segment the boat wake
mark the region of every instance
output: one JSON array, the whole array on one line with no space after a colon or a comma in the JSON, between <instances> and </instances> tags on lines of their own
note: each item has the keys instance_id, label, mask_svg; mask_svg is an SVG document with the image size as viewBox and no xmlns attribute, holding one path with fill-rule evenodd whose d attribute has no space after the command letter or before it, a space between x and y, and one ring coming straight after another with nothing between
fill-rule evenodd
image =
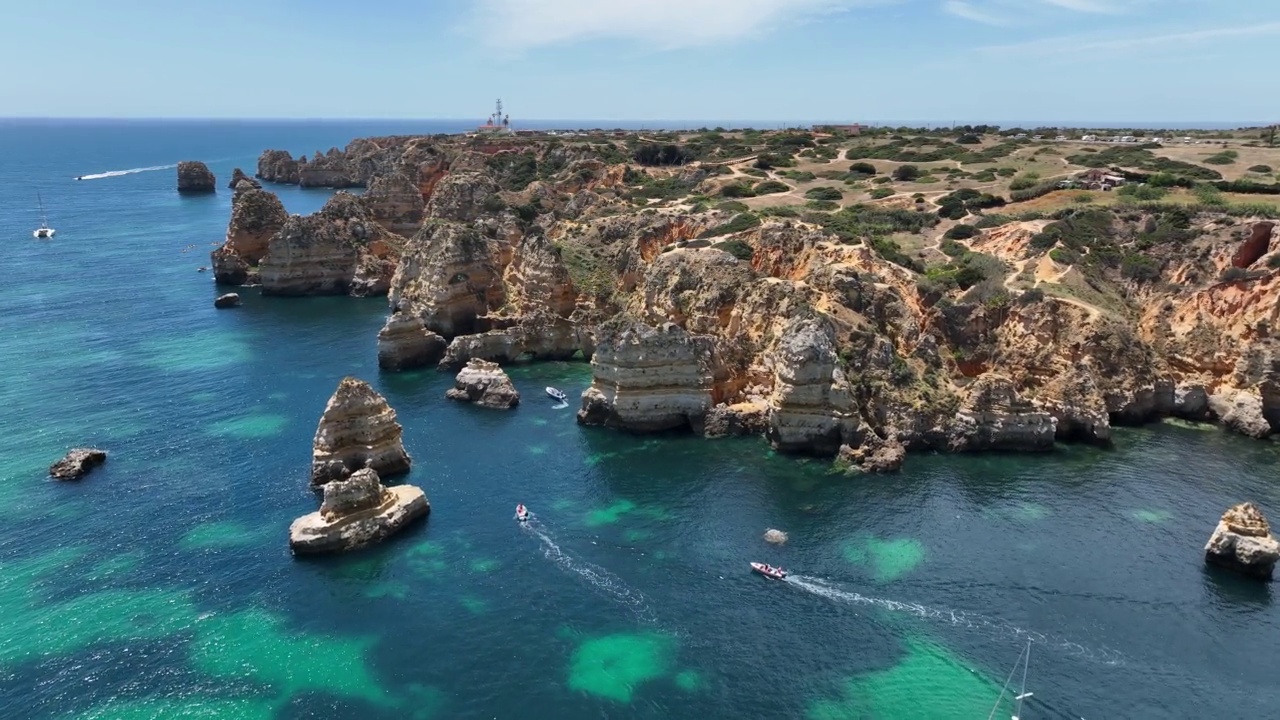
<instances>
[{"instance_id":1,"label":"boat wake","mask_svg":"<svg viewBox=\"0 0 1280 720\"><path fill-rule=\"evenodd\" d=\"M568 401L563 401L551 407L554 410L561 410L569 407Z\"/></svg>"},{"instance_id":2,"label":"boat wake","mask_svg":"<svg viewBox=\"0 0 1280 720\"><path fill-rule=\"evenodd\" d=\"M177 164L167 164L169 165L154 166L122 170L118 170L80 176L76 179L83 180L95 180L128 175L176 168Z\"/></svg>"},{"instance_id":3,"label":"boat wake","mask_svg":"<svg viewBox=\"0 0 1280 720\"><path fill-rule=\"evenodd\" d=\"M618 577L604 568L584 560L569 555L556 543L550 534L535 516L520 524L522 528L540 541L545 556L563 570L577 575L583 579L601 594L626 606L640 619L647 622L656 622L657 618L644 595L637 590L630 588Z\"/></svg>"},{"instance_id":4,"label":"boat wake","mask_svg":"<svg viewBox=\"0 0 1280 720\"><path fill-rule=\"evenodd\" d=\"M985 616L960 610L951 610L931 607L919 604L863 595L857 592L843 589L821 578L799 575L789 575L783 581L810 593L841 603L877 607L894 612L911 614L926 620L941 621L956 626L979 630L999 636L1009 636L1059 650L1074 656L1112 666L1125 665L1124 655L1110 648L1091 648L1069 640L1025 629Z\"/></svg>"}]
</instances>

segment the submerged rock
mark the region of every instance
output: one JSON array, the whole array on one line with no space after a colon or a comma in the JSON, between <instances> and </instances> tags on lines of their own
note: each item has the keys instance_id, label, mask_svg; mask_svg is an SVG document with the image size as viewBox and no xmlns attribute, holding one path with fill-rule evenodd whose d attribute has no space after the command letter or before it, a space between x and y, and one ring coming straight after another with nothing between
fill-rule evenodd
<instances>
[{"instance_id":1,"label":"submerged rock","mask_svg":"<svg viewBox=\"0 0 1280 720\"><path fill-rule=\"evenodd\" d=\"M77 448L71 450L61 459L51 466L49 472L52 477L59 480L74 480L79 479L104 462L107 456L107 452L94 448Z\"/></svg>"},{"instance_id":2,"label":"submerged rock","mask_svg":"<svg viewBox=\"0 0 1280 720\"><path fill-rule=\"evenodd\" d=\"M1205 547L1205 558L1206 562L1262 579L1271 579L1274 567L1280 556L1280 543L1271 535L1269 524L1258 508L1251 503L1247 502L1231 507L1222 517Z\"/></svg>"},{"instance_id":3,"label":"submerged rock","mask_svg":"<svg viewBox=\"0 0 1280 720\"><path fill-rule=\"evenodd\" d=\"M217 297L214 302L214 307L220 309L232 308L239 307L242 303L240 295L236 293L227 293Z\"/></svg>"},{"instance_id":4,"label":"submerged rock","mask_svg":"<svg viewBox=\"0 0 1280 720\"><path fill-rule=\"evenodd\" d=\"M319 485L346 478L358 470L369 468L384 476L391 476L409 471L411 460L403 445L401 425L397 421L395 412L383 397L365 382L353 377L345 377L328 403L319 423L313 444L312 485Z\"/></svg>"},{"instance_id":5,"label":"submerged rock","mask_svg":"<svg viewBox=\"0 0 1280 720\"><path fill-rule=\"evenodd\" d=\"M195 161L183 161L177 164L177 190L182 193L208 193L216 191L216 177L203 162Z\"/></svg>"},{"instance_id":6,"label":"submerged rock","mask_svg":"<svg viewBox=\"0 0 1280 720\"><path fill-rule=\"evenodd\" d=\"M296 554L313 554L339 552L357 549L384 540L417 519L429 515L430 507L424 492L418 487L406 485L387 488L382 485L379 475L371 469L360 469L345 480L336 480L325 485L321 510L296 519L290 526L290 548Z\"/></svg>"},{"instance_id":7,"label":"submerged rock","mask_svg":"<svg viewBox=\"0 0 1280 720\"><path fill-rule=\"evenodd\" d=\"M775 529L767 529L763 536L766 541L775 544L783 544L788 540L788 535L783 531Z\"/></svg>"},{"instance_id":8,"label":"submerged rock","mask_svg":"<svg viewBox=\"0 0 1280 720\"><path fill-rule=\"evenodd\" d=\"M391 315L378 335L378 358L380 368L393 371L411 370L435 366L445 354L447 343L443 338L427 329L425 323L420 317L397 312Z\"/></svg>"},{"instance_id":9,"label":"submerged rock","mask_svg":"<svg viewBox=\"0 0 1280 720\"><path fill-rule=\"evenodd\" d=\"M473 358L456 377L454 388L447 391L445 396L449 399L470 402L486 407L497 409L510 409L519 404L520 398L519 393L503 370L495 363Z\"/></svg>"}]
</instances>

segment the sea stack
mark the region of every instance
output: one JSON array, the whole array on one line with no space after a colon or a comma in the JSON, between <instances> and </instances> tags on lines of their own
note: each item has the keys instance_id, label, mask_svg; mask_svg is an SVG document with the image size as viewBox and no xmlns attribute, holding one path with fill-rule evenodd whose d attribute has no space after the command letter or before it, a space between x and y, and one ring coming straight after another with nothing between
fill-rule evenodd
<instances>
[{"instance_id":1,"label":"sea stack","mask_svg":"<svg viewBox=\"0 0 1280 720\"><path fill-rule=\"evenodd\" d=\"M226 309L239 307L242 302L240 295L236 293L228 293L218 296L214 301L214 307L218 309Z\"/></svg>"},{"instance_id":2,"label":"sea stack","mask_svg":"<svg viewBox=\"0 0 1280 720\"><path fill-rule=\"evenodd\" d=\"M396 312L391 315L378 335L378 359L380 368L391 371L403 371L435 366L444 355L448 344L443 338L427 329L422 317Z\"/></svg>"},{"instance_id":3,"label":"sea stack","mask_svg":"<svg viewBox=\"0 0 1280 720\"><path fill-rule=\"evenodd\" d=\"M204 163L199 161L181 161L177 167L177 188L180 193L209 193L216 192L216 179L214 175Z\"/></svg>"},{"instance_id":4,"label":"sea stack","mask_svg":"<svg viewBox=\"0 0 1280 720\"><path fill-rule=\"evenodd\" d=\"M1222 517L1205 548L1205 559L1207 563L1230 569L1249 576L1265 580L1272 579L1274 566L1280 557L1280 544L1270 533L1269 523L1258 508L1251 503L1247 502L1231 507Z\"/></svg>"},{"instance_id":5,"label":"sea stack","mask_svg":"<svg viewBox=\"0 0 1280 720\"><path fill-rule=\"evenodd\" d=\"M255 179L245 174L242 169L237 167L233 171L232 176L226 187L233 190L254 189L261 189L261 183ZM239 186L242 181L247 184L242 188Z\"/></svg>"},{"instance_id":6,"label":"sea stack","mask_svg":"<svg viewBox=\"0 0 1280 720\"><path fill-rule=\"evenodd\" d=\"M520 395L508 377L498 364L480 359L472 359L457 375L454 388L446 391L447 399L469 402L485 407L496 409L510 409L519 404Z\"/></svg>"},{"instance_id":7,"label":"sea stack","mask_svg":"<svg viewBox=\"0 0 1280 720\"><path fill-rule=\"evenodd\" d=\"M412 522L429 514L430 505L422 489L409 485L385 487L375 470L365 468L357 471L344 480L335 480L324 486L321 510L296 519L290 526L290 549L297 554L316 554L349 551L381 541L397 532Z\"/></svg>"},{"instance_id":8,"label":"sea stack","mask_svg":"<svg viewBox=\"0 0 1280 720\"><path fill-rule=\"evenodd\" d=\"M79 479L104 462L107 456L107 452L94 448L77 448L69 451L65 456L50 467L50 474L54 479L63 480L75 480Z\"/></svg>"},{"instance_id":9,"label":"sea stack","mask_svg":"<svg viewBox=\"0 0 1280 720\"><path fill-rule=\"evenodd\" d=\"M260 280L259 264L267 253L270 241L284 226L289 217L282 203L274 193L260 189L241 185L233 196L231 215L224 243L211 253L211 258L216 284L238 286L258 284Z\"/></svg>"},{"instance_id":10,"label":"sea stack","mask_svg":"<svg viewBox=\"0 0 1280 720\"><path fill-rule=\"evenodd\" d=\"M408 472L412 461L403 444L401 426L397 421L395 412L383 397L367 383L353 377L345 377L329 401L318 425L313 444L312 483L316 487L337 480L344 480L357 471L367 468L387 477Z\"/></svg>"}]
</instances>

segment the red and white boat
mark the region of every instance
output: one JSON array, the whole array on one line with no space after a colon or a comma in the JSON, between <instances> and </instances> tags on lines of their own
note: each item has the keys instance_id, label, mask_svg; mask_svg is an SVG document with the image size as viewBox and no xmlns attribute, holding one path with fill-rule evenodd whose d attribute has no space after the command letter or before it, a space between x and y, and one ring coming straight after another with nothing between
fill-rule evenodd
<instances>
[{"instance_id":1,"label":"red and white boat","mask_svg":"<svg viewBox=\"0 0 1280 720\"><path fill-rule=\"evenodd\" d=\"M525 522L530 518L530 514L526 507L522 504L518 504L516 507L516 519L520 522Z\"/></svg>"},{"instance_id":2,"label":"red and white boat","mask_svg":"<svg viewBox=\"0 0 1280 720\"><path fill-rule=\"evenodd\" d=\"M750 563L752 570L766 577L781 580L787 576L787 571L780 567L774 567L767 564L755 562Z\"/></svg>"}]
</instances>

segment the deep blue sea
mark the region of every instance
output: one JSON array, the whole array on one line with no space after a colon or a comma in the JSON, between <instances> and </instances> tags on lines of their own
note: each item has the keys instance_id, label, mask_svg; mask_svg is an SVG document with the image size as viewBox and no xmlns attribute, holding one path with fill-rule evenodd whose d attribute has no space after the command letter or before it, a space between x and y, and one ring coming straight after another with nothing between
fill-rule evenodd
<instances>
[{"instance_id":1,"label":"deep blue sea","mask_svg":"<svg viewBox=\"0 0 1280 720\"><path fill-rule=\"evenodd\" d=\"M311 153L363 135L458 130L442 123L5 122L0 123L0 408L0 718L584 718L984 718L1028 642L1031 650L1023 719L1280 717L1280 616L1274 588L1203 568L1202 547L1223 509L1250 498L1280 519L1279 445L1245 440L1209 427L1166 425L1119 431L1113 452L1071 446L1043 456L912 457L901 476L844 478L819 461L776 456L762 441L633 436L579 426L540 392L549 383L577 395L591 377L585 364L532 364L511 369L525 402L512 413L461 406L443 400L452 378L432 371L388 376L377 369L375 337L386 311L380 300L261 298L249 291L240 310L215 312L207 252L225 235L231 193L179 198L172 164L185 159L206 160L223 184L235 165L250 171L265 147ZM434 509L428 521L383 546L347 556L298 561L287 551L287 525L319 504L307 485L311 440L327 398L349 373L373 382L398 412L415 466L406 480L425 488ZM78 483L48 481L46 467L71 446L108 449L108 464ZM314 212L330 193L278 187L290 212ZM782 563L794 574L785 584L749 574L749 560ZM34 241L39 190L57 238ZM529 504L537 519L524 529L511 520L516 502ZM767 527L790 533L782 547L763 542Z\"/></svg>"}]
</instances>

